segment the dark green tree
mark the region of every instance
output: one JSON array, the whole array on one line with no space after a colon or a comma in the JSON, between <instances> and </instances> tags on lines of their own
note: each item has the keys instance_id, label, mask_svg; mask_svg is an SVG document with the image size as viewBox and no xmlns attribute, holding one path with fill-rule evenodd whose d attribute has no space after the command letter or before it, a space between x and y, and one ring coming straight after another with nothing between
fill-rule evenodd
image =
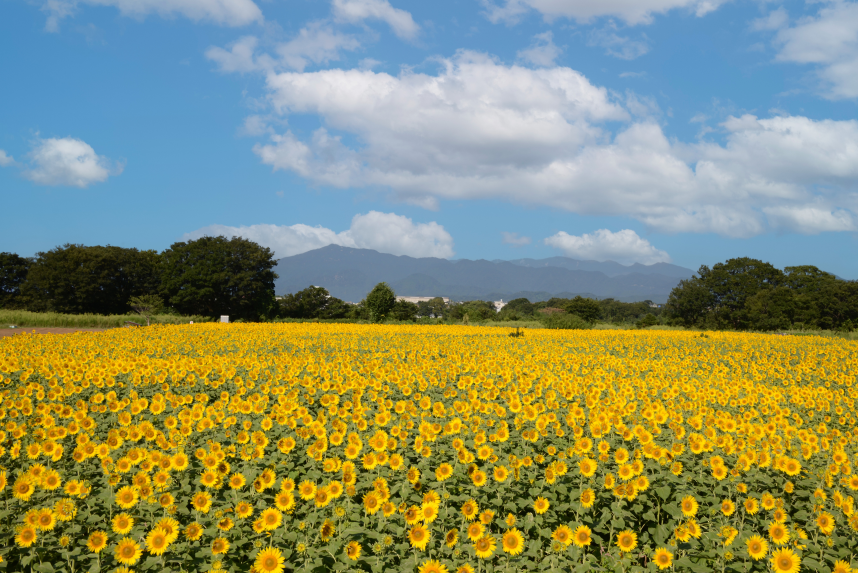
<instances>
[{"instance_id":1,"label":"dark green tree","mask_svg":"<svg viewBox=\"0 0 858 573\"><path fill-rule=\"evenodd\" d=\"M647 313L637 322L636 326L641 329L657 325L659 324L659 320L655 315L651 313Z\"/></svg>"},{"instance_id":2,"label":"dark green tree","mask_svg":"<svg viewBox=\"0 0 858 573\"><path fill-rule=\"evenodd\" d=\"M369 315L369 319L373 322L383 322L393 309L396 302L396 297L394 291L384 282L377 284L367 295L364 303Z\"/></svg>"},{"instance_id":3,"label":"dark green tree","mask_svg":"<svg viewBox=\"0 0 858 573\"><path fill-rule=\"evenodd\" d=\"M26 297L28 309L36 311L50 311L74 314L88 313L103 314L124 314L128 312L128 302L131 297L156 292L160 285L159 256L155 251L143 251L112 246L88 246L67 244L47 252L38 253L29 270L26 281L22 286L22 295Z\"/></svg>"},{"instance_id":4,"label":"dark green tree","mask_svg":"<svg viewBox=\"0 0 858 573\"><path fill-rule=\"evenodd\" d=\"M419 313L419 309L418 304L402 300L397 300L394 305L390 313L390 317L400 321L410 321L415 322Z\"/></svg>"},{"instance_id":5,"label":"dark green tree","mask_svg":"<svg viewBox=\"0 0 858 573\"><path fill-rule=\"evenodd\" d=\"M697 276L693 278L681 281L670 293L665 310L673 323L688 327L701 326L706 322L709 314L713 312L716 301L715 295L711 291Z\"/></svg>"},{"instance_id":6,"label":"dark green tree","mask_svg":"<svg viewBox=\"0 0 858 573\"><path fill-rule=\"evenodd\" d=\"M586 298L579 296L575 296L564 308L567 313L576 315L591 324L596 322L600 317L602 313L602 309L598 301L590 298Z\"/></svg>"},{"instance_id":7,"label":"dark green tree","mask_svg":"<svg viewBox=\"0 0 858 573\"><path fill-rule=\"evenodd\" d=\"M789 329L793 322L796 311L796 295L795 290L785 286L762 289L748 299L745 304L748 318L748 327L754 330L769 331Z\"/></svg>"},{"instance_id":8,"label":"dark green tree","mask_svg":"<svg viewBox=\"0 0 858 573\"><path fill-rule=\"evenodd\" d=\"M21 294L21 288L25 281L31 264L31 260L20 256L14 253L5 252L0 254L0 308L7 309L20 309L26 307L25 302Z\"/></svg>"},{"instance_id":9,"label":"dark green tree","mask_svg":"<svg viewBox=\"0 0 858 573\"><path fill-rule=\"evenodd\" d=\"M331 296L327 290L322 287L311 286L296 293L287 295L280 300L280 315L287 318L306 319L322 318L327 319L343 318L347 316L350 310L350 305L339 299Z\"/></svg>"},{"instance_id":10,"label":"dark green tree","mask_svg":"<svg viewBox=\"0 0 858 573\"><path fill-rule=\"evenodd\" d=\"M750 322L744 303L762 289L778 287L784 283L785 279L784 273L769 263L754 259L742 257L715 264L711 269L702 265L698 272L700 281L713 295L717 320L722 324L733 329L744 329L750 327Z\"/></svg>"},{"instance_id":11,"label":"dark green tree","mask_svg":"<svg viewBox=\"0 0 858 573\"><path fill-rule=\"evenodd\" d=\"M525 316L531 316L535 313L534 305L526 298L516 298L518 299L513 299L508 302L501 311L508 309L515 312L520 315Z\"/></svg>"},{"instance_id":12,"label":"dark green tree","mask_svg":"<svg viewBox=\"0 0 858 573\"><path fill-rule=\"evenodd\" d=\"M453 305L450 307L449 317L455 320L463 320L467 314L469 322L479 321L492 320L496 317L497 311L492 301L468 301Z\"/></svg>"},{"instance_id":13,"label":"dark green tree","mask_svg":"<svg viewBox=\"0 0 858 573\"><path fill-rule=\"evenodd\" d=\"M175 243L162 253L162 275L161 292L168 304L181 314L192 314L208 316L229 315L232 319L255 320L275 314L274 280L278 277L272 270L276 263L271 250L252 241L239 237L228 239L222 236L201 238L193 241Z\"/></svg>"},{"instance_id":14,"label":"dark green tree","mask_svg":"<svg viewBox=\"0 0 858 573\"><path fill-rule=\"evenodd\" d=\"M160 296L148 294L150 295L144 295L132 297L129 302L129 306L136 312L146 319L147 325L148 327L151 321L151 317L161 311L164 305Z\"/></svg>"},{"instance_id":15,"label":"dark green tree","mask_svg":"<svg viewBox=\"0 0 858 573\"><path fill-rule=\"evenodd\" d=\"M437 318L444 319L447 315L449 310L447 305L441 297L436 297L428 301L422 301L417 303L419 316L427 318Z\"/></svg>"}]
</instances>

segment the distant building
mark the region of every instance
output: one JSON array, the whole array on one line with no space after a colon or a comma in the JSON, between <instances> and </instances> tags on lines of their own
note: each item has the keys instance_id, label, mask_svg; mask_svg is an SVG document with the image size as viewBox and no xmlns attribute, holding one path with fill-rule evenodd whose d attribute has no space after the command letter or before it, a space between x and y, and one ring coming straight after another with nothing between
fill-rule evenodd
<instances>
[{"instance_id":1,"label":"distant building","mask_svg":"<svg viewBox=\"0 0 858 573\"><path fill-rule=\"evenodd\" d=\"M396 299L398 301L402 301L414 303L424 302L428 302L436 298L441 298L444 303L447 304L450 302L450 299L446 297L429 297L407 296L397 296Z\"/></svg>"},{"instance_id":2,"label":"distant building","mask_svg":"<svg viewBox=\"0 0 858 573\"><path fill-rule=\"evenodd\" d=\"M502 299L498 301L494 301L493 303L495 307L498 312L507 304Z\"/></svg>"}]
</instances>

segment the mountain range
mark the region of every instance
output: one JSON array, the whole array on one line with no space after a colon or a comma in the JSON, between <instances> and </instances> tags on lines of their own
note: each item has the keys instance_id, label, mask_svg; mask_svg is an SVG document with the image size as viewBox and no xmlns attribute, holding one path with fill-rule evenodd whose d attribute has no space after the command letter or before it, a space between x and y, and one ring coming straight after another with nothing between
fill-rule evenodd
<instances>
[{"instance_id":1,"label":"mountain range","mask_svg":"<svg viewBox=\"0 0 858 573\"><path fill-rule=\"evenodd\" d=\"M423 258L385 254L372 250L330 245L319 249L280 259L274 270L279 276L275 284L275 293L281 295L297 292L311 285L325 287L334 297L357 303L379 282L387 282L400 296L442 296L457 300L508 300L523 297L534 303L556 297L569 298L578 294L595 298L613 298L626 302L649 300L655 303L665 303L670 292L681 279L691 277L695 271L667 263L623 265L612 261L582 261L565 257L554 257L543 259L520 259L512 261Z\"/></svg>"}]
</instances>

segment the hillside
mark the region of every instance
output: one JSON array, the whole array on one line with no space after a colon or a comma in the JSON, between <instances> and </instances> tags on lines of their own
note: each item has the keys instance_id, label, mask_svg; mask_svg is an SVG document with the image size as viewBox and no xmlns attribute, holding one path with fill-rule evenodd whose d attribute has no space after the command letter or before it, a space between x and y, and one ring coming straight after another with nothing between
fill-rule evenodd
<instances>
[{"instance_id":1,"label":"hillside","mask_svg":"<svg viewBox=\"0 0 858 573\"><path fill-rule=\"evenodd\" d=\"M680 279L692 276L693 270L666 264L624 266L614 262L578 261L563 256L544 259L521 259L517 261L455 260L388 255L367 249L359 249L330 245L322 248L279 260L275 270L280 277L276 282L276 294L281 295L299 291L310 285L325 287L334 296L350 302L359 302L376 283L383 281L389 283L398 294L413 296L446 296L455 300L528 298L532 301L545 300L553 296L572 296L579 294L604 298L611 297L624 301L648 300L663 303Z\"/></svg>"}]
</instances>

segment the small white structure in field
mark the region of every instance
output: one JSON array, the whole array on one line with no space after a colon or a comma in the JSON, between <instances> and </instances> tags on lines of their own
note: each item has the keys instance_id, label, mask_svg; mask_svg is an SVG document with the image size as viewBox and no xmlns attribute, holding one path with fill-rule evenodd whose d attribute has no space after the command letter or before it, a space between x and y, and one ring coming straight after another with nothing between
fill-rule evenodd
<instances>
[{"instance_id":1,"label":"small white structure in field","mask_svg":"<svg viewBox=\"0 0 858 573\"><path fill-rule=\"evenodd\" d=\"M220 320L221 323L229 323L229 316L227 315L221 315Z\"/></svg>"},{"instance_id":2,"label":"small white structure in field","mask_svg":"<svg viewBox=\"0 0 858 573\"><path fill-rule=\"evenodd\" d=\"M506 307L506 304L501 298L501 300L493 302L497 312L499 312L505 305Z\"/></svg>"},{"instance_id":3,"label":"small white structure in field","mask_svg":"<svg viewBox=\"0 0 858 573\"><path fill-rule=\"evenodd\" d=\"M402 301L409 302L413 303L426 302L430 301L436 298L441 298L444 303L447 304L449 303L450 299L446 297L431 297L409 296L397 296L396 299L398 301Z\"/></svg>"}]
</instances>

